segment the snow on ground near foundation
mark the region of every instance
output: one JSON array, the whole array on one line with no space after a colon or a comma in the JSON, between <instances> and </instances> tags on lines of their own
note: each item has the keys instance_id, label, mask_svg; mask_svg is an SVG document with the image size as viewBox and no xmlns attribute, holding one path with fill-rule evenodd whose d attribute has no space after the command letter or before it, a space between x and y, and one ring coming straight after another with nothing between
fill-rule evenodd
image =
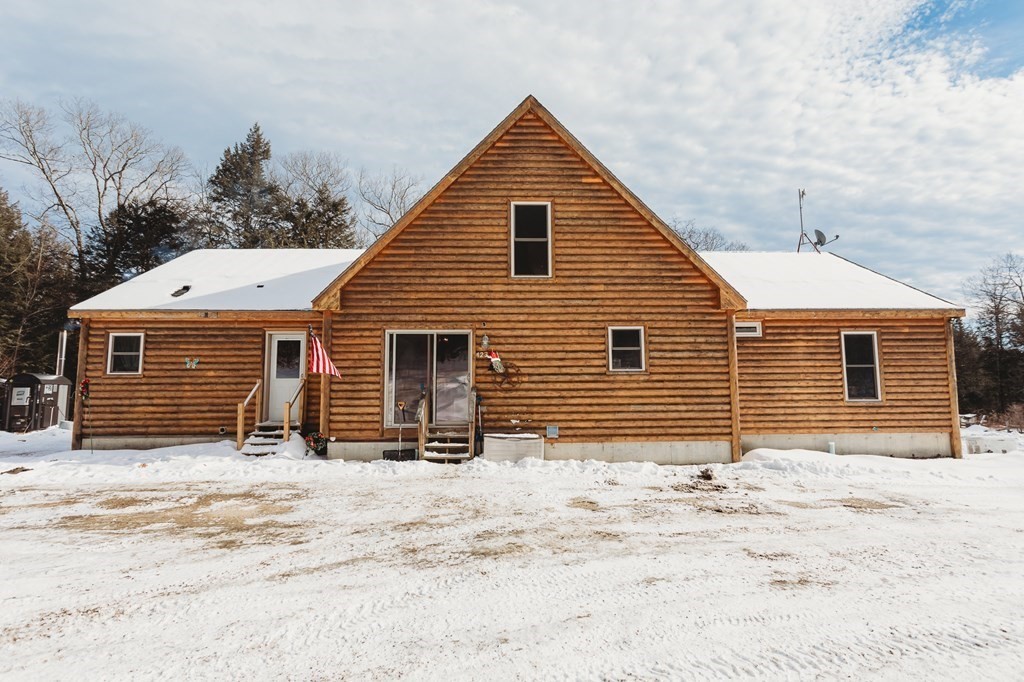
<instances>
[{"instance_id":1,"label":"snow on ground near foundation","mask_svg":"<svg viewBox=\"0 0 1024 682\"><path fill-rule=\"evenodd\" d=\"M0 492L0 679L290 678L295 679L709 679L1020 679L1024 673L1024 450L952 460L914 461L793 451L754 451L737 465L714 465L712 482L698 477L701 468L588 462L473 462L458 466L410 462L349 463L302 460L298 451L260 459L239 457L228 443L147 451L67 452L67 432L53 430L24 437L0 433L0 472Z\"/></svg>"}]
</instances>

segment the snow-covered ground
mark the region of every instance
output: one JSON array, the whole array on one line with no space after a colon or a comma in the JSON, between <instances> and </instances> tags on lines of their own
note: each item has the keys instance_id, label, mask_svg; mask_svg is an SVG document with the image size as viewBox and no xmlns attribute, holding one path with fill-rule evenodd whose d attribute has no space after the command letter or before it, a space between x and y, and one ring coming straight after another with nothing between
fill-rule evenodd
<instances>
[{"instance_id":1,"label":"snow-covered ground","mask_svg":"<svg viewBox=\"0 0 1024 682\"><path fill-rule=\"evenodd\" d=\"M259 459L242 458L227 443L139 452L68 452L67 432L53 430L24 437L0 434L0 585L0 679L151 679L155 678L426 679L1021 679L1024 675L1024 441L1008 454L975 454L963 460L913 461L802 452L755 451L738 465L713 465L714 480L702 480L699 467L526 461L516 464L475 461L458 467L420 463L352 463L301 460L293 453Z\"/></svg>"}]
</instances>

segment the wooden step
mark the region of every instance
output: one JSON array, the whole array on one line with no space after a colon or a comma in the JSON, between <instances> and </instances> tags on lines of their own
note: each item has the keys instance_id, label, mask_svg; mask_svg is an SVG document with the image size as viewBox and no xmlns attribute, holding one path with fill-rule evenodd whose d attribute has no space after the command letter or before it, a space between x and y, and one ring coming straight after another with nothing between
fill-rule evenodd
<instances>
[{"instance_id":1,"label":"wooden step","mask_svg":"<svg viewBox=\"0 0 1024 682\"><path fill-rule=\"evenodd\" d=\"M284 440L280 437L269 437L261 433L253 433L245 440L245 444L256 445L280 444Z\"/></svg>"},{"instance_id":2,"label":"wooden step","mask_svg":"<svg viewBox=\"0 0 1024 682\"><path fill-rule=\"evenodd\" d=\"M448 449L462 448L468 450L470 444L466 443L452 443L430 442L425 444L425 448L429 450Z\"/></svg>"},{"instance_id":3,"label":"wooden step","mask_svg":"<svg viewBox=\"0 0 1024 682\"><path fill-rule=\"evenodd\" d=\"M275 438L279 440L283 440L284 432L283 430L271 431L263 431L257 430L249 432L248 435L251 438L255 437L270 438ZM293 431L295 434L297 431Z\"/></svg>"},{"instance_id":4,"label":"wooden step","mask_svg":"<svg viewBox=\"0 0 1024 682\"><path fill-rule=\"evenodd\" d=\"M470 457L469 453L445 453L427 450L423 454L422 459L430 461L464 461L469 459Z\"/></svg>"}]
</instances>

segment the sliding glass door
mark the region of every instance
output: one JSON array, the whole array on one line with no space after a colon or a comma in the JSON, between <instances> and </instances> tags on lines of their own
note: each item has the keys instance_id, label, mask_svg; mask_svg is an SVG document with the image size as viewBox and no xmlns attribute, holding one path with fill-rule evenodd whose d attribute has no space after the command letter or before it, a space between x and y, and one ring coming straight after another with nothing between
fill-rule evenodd
<instances>
[{"instance_id":1,"label":"sliding glass door","mask_svg":"<svg viewBox=\"0 0 1024 682\"><path fill-rule=\"evenodd\" d=\"M430 421L435 424L467 423L469 413L470 367L470 336L468 332L387 332L387 364L385 382L385 426L414 425L422 395L429 395L431 408Z\"/></svg>"}]
</instances>

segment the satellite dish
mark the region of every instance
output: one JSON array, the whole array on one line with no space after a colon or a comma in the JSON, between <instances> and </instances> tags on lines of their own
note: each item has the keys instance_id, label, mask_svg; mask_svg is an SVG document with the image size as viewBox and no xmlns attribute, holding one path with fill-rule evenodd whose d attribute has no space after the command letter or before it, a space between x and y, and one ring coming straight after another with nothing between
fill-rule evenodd
<instances>
[{"instance_id":1,"label":"satellite dish","mask_svg":"<svg viewBox=\"0 0 1024 682\"><path fill-rule=\"evenodd\" d=\"M816 229L814 230L815 238L814 244L819 247L824 246L827 242L827 238L824 233Z\"/></svg>"}]
</instances>

